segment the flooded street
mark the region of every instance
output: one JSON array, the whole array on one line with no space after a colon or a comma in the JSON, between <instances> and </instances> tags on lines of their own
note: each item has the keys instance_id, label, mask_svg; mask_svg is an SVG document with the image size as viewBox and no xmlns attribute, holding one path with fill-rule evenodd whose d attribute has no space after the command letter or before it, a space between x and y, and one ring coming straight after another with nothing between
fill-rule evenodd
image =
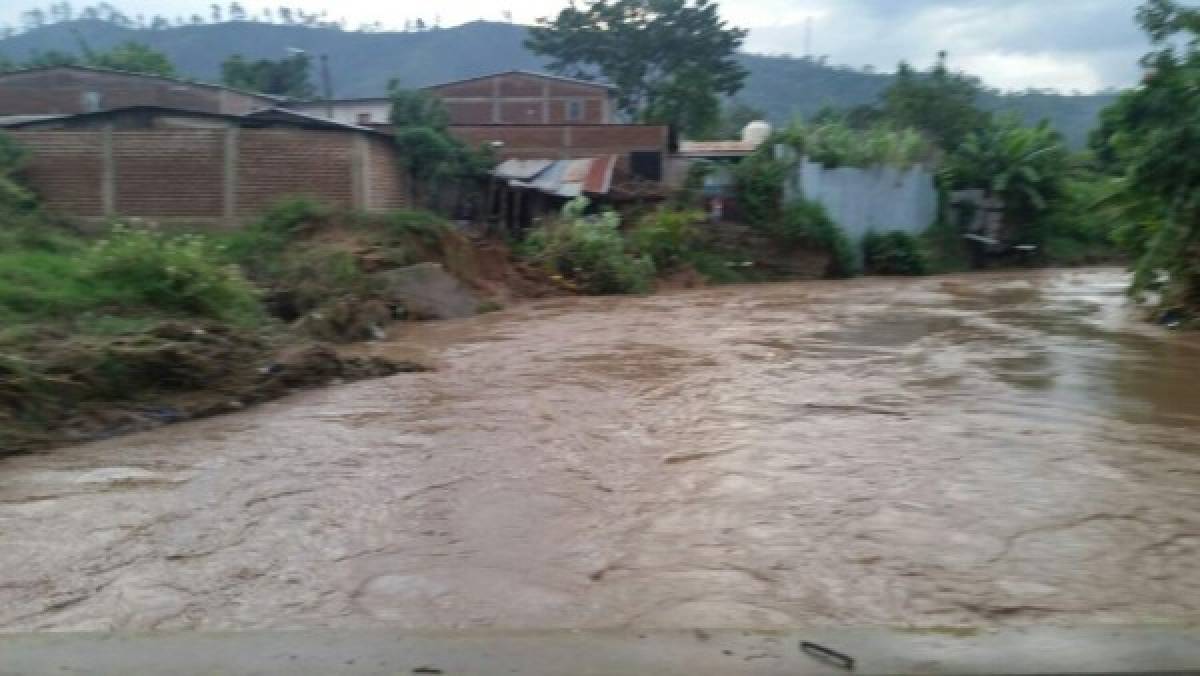
<instances>
[{"instance_id":1,"label":"flooded street","mask_svg":"<svg viewBox=\"0 0 1200 676\"><path fill-rule=\"evenodd\" d=\"M233 416L180 425L140 435L0 461L0 630L217 629L327 627L747 627L908 624L929 626L1196 620L1200 611L1200 338L1143 325L1122 294L1127 278L1115 269L716 288L646 298L553 299L466 321L405 325L371 351L396 356L424 353L440 370L310 392Z\"/></svg>"}]
</instances>

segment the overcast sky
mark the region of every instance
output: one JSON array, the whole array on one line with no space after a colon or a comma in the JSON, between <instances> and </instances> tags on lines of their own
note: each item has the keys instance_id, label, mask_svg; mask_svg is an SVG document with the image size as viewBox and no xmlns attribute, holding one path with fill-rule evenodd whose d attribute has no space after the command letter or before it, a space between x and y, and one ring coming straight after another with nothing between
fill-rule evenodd
<instances>
[{"instance_id":1,"label":"overcast sky","mask_svg":"<svg viewBox=\"0 0 1200 676\"><path fill-rule=\"evenodd\" d=\"M831 63L891 71L901 58L927 65L939 49L949 50L952 66L981 76L989 85L1004 89L1040 87L1087 91L1130 84L1138 77L1137 58L1146 51L1147 43L1132 21L1140 0L725 0L721 6L728 21L751 30L746 47L753 52L805 54L806 26L811 18L813 53L828 56ZM363 0L297 0L269 2L242 0L242 6L255 11L284 4L312 11L327 10L331 17L344 17L350 26L377 20L395 28L416 17L448 26L478 19L501 20L506 8L517 22L529 23L540 17L554 14L565 5L565 0L446 0L428 3ZM208 0L110 0L127 14L209 15ZM38 3L15 0L0 0L0 21L18 24L21 10ZM75 0L77 8L93 0Z\"/></svg>"}]
</instances>

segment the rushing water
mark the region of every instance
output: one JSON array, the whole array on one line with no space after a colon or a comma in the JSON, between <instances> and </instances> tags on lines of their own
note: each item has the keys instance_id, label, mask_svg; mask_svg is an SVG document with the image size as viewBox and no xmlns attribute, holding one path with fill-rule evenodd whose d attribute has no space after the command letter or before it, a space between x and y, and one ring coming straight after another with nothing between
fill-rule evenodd
<instances>
[{"instance_id":1,"label":"rushing water","mask_svg":"<svg viewBox=\"0 0 1200 676\"><path fill-rule=\"evenodd\" d=\"M7 630L236 628L388 625L402 627L759 627L828 624L977 625L1195 620L1200 607L1200 338L1143 325L1122 294L1126 278L1116 270L1089 270L723 288L639 298L553 300L467 321L408 325L372 351L396 355L422 351L440 370L308 393L237 415L0 462L0 628Z\"/></svg>"}]
</instances>

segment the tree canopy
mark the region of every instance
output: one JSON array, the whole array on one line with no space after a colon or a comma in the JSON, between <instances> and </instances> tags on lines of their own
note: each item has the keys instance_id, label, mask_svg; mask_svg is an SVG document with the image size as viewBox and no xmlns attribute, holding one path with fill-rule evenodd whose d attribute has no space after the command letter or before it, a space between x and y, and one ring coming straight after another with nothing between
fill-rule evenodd
<instances>
[{"instance_id":1,"label":"tree canopy","mask_svg":"<svg viewBox=\"0 0 1200 676\"><path fill-rule=\"evenodd\" d=\"M720 95L732 96L741 90L747 73L735 58L747 32L729 25L720 17L718 5L710 0L593 0L581 6L574 5L562 10L554 20L542 19L530 32L526 45L534 53L552 58L550 69L561 74L584 79L605 78L618 88L619 108L631 118L676 124L687 133L700 133L720 122Z\"/></svg>"},{"instance_id":2,"label":"tree canopy","mask_svg":"<svg viewBox=\"0 0 1200 676\"><path fill-rule=\"evenodd\" d=\"M248 61L239 54L235 54L224 61L221 66L222 82L228 86L262 93L299 99L310 99L314 97L315 91L310 78L311 59L307 53L299 52L289 57L278 60L261 59L256 61Z\"/></svg>"},{"instance_id":3,"label":"tree canopy","mask_svg":"<svg viewBox=\"0 0 1200 676\"><path fill-rule=\"evenodd\" d=\"M410 191L413 201L430 205L437 201L437 188L441 184L472 180L486 174L492 163L483 151L474 151L449 133L449 115L442 101L425 91L405 89L394 80L390 85L389 92L392 104L390 118L395 131L395 139L401 163L408 169L411 178Z\"/></svg>"},{"instance_id":4,"label":"tree canopy","mask_svg":"<svg viewBox=\"0 0 1200 676\"><path fill-rule=\"evenodd\" d=\"M13 63L0 58L0 71L22 68L38 68L62 66L86 66L137 73L166 76L173 76L177 74L174 65L166 55L142 43L131 41L124 42L106 51L94 51L86 43L80 40L81 57L72 52L53 49L33 53L29 59L22 63Z\"/></svg>"},{"instance_id":5,"label":"tree canopy","mask_svg":"<svg viewBox=\"0 0 1200 676\"><path fill-rule=\"evenodd\" d=\"M175 67L167 56L142 43L129 41L102 52L86 52L85 57L88 65L98 67L137 73L166 76L174 76L176 72Z\"/></svg>"},{"instance_id":6,"label":"tree canopy","mask_svg":"<svg viewBox=\"0 0 1200 676\"><path fill-rule=\"evenodd\" d=\"M943 51L929 73L920 73L904 62L900 63L893 83L882 95L882 112L885 118L902 127L912 127L922 130L946 150L953 150L971 133L985 127L989 116L978 107L978 100L984 89L977 79L963 74L950 72L946 65L946 55Z\"/></svg>"},{"instance_id":7,"label":"tree canopy","mask_svg":"<svg viewBox=\"0 0 1200 676\"><path fill-rule=\"evenodd\" d=\"M1135 288L1141 290L1155 285L1163 272L1171 280L1165 302L1193 311L1200 309L1200 186L1200 102L1200 10L1171 0L1148 0L1138 11L1138 21L1158 48L1141 60L1148 71L1142 86L1127 92L1103 116L1104 124L1091 141L1105 167L1122 172L1121 183L1125 188L1119 198L1126 206L1126 223L1118 233L1138 258Z\"/></svg>"}]
</instances>

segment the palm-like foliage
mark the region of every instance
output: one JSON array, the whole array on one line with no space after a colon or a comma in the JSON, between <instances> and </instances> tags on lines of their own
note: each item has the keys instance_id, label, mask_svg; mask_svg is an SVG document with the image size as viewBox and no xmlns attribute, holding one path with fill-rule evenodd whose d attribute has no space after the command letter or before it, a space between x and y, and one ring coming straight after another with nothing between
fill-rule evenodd
<instances>
[{"instance_id":1,"label":"palm-like foliage","mask_svg":"<svg viewBox=\"0 0 1200 676\"><path fill-rule=\"evenodd\" d=\"M982 130L971 133L948 159L942 173L943 180L950 186L961 189L980 189L1003 200L1010 215L1020 221L1028 221L1047 209L1050 203L1061 191L1061 180L1067 169L1069 155L1060 135L1045 122L1035 127L1023 127L1016 119L1005 118Z\"/></svg>"},{"instance_id":2,"label":"palm-like foliage","mask_svg":"<svg viewBox=\"0 0 1200 676\"><path fill-rule=\"evenodd\" d=\"M1123 172L1119 202L1139 216L1118 229L1117 236L1137 258L1135 292L1152 286L1165 272L1170 282L1163 302L1192 310L1200 308L1200 173L1200 118L1195 111L1200 110L1200 10L1169 0L1148 0L1138 13L1140 23L1160 49L1142 59L1149 72L1143 86L1125 93L1104 115L1104 124L1092 141L1099 156Z\"/></svg>"}]
</instances>

